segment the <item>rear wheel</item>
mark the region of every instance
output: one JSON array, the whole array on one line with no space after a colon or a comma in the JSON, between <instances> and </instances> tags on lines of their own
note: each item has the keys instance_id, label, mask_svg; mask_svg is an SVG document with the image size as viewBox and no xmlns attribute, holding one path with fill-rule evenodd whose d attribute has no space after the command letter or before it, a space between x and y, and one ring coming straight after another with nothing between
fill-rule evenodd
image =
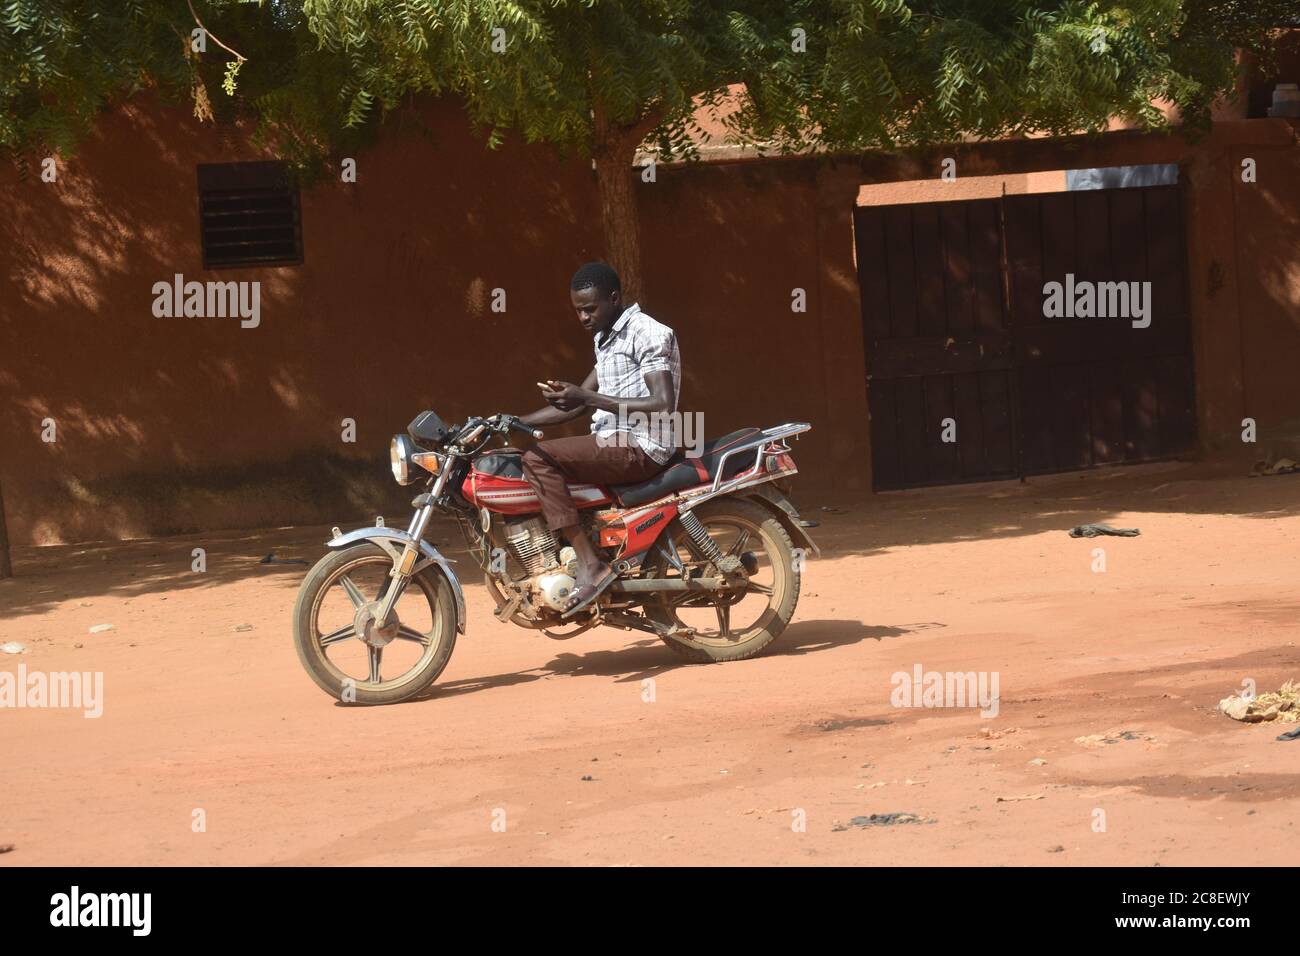
<instances>
[{"instance_id":1,"label":"rear wheel","mask_svg":"<svg viewBox=\"0 0 1300 956\"><path fill-rule=\"evenodd\" d=\"M790 537L778 519L761 506L743 499L723 499L706 502L693 511L723 555L739 557L749 573L748 583L716 592L668 592L651 596L645 604L645 615L673 633L660 636L680 656L697 663L736 661L756 656L778 638L793 617L799 595L801 574ZM674 520L646 559L646 576L672 579L708 577L718 573L689 538L679 520Z\"/></svg>"}]
</instances>

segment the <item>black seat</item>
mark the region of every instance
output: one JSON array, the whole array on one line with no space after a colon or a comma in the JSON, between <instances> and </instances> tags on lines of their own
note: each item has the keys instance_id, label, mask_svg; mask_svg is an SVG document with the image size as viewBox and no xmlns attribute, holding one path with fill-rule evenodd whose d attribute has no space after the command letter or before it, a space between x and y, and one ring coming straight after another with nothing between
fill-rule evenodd
<instances>
[{"instance_id":1,"label":"black seat","mask_svg":"<svg viewBox=\"0 0 1300 956\"><path fill-rule=\"evenodd\" d=\"M671 458L660 473L645 481L608 487L623 507L631 507L658 499L678 490L714 480L718 466L725 452L761 435L761 429L751 427L738 430L704 443L699 457L688 457L680 450ZM723 480L728 480L752 466L754 459L754 450L733 455L727 461Z\"/></svg>"}]
</instances>

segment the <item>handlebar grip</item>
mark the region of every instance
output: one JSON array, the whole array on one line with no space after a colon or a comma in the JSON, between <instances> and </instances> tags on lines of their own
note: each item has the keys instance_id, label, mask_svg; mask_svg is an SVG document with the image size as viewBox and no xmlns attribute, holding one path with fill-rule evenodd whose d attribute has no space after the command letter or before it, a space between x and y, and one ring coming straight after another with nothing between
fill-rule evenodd
<instances>
[{"instance_id":1,"label":"handlebar grip","mask_svg":"<svg viewBox=\"0 0 1300 956\"><path fill-rule=\"evenodd\" d=\"M509 427L528 435L535 439L542 439L544 435L543 431L539 429L534 429L524 424L516 418L512 417L509 421Z\"/></svg>"}]
</instances>

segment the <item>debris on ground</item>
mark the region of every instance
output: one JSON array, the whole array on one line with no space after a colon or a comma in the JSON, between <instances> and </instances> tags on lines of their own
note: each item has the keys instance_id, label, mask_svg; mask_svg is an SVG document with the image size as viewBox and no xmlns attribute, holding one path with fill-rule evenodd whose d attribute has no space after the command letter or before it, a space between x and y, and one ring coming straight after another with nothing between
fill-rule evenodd
<instances>
[{"instance_id":1,"label":"debris on ground","mask_svg":"<svg viewBox=\"0 0 1300 956\"><path fill-rule=\"evenodd\" d=\"M93 634L110 631L114 629L114 624L101 624L90 627L88 633Z\"/></svg>"},{"instance_id":2,"label":"debris on ground","mask_svg":"<svg viewBox=\"0 0 1300 956\"><path fill-rule=\"evenodd\" d=\"M871 726L887 725L890 721L879 718L827 718L813 723L812 727L825 732Z\"/></svg>"},{"instance_id":3,"label":"debris on ground","mask_svg":"<svg viewBox=\"0 0 1300 956\"><path fill-rule=\"evenodd\" d=\"M1300 685L1293 681L1288 681L1276 692L1264 692L1252 698L1247 698L1234 694L1220 701L1218 707L1221 712L1235 720L1252 723L1276 720L1283 722L1293 722L1300 721Z\"/></svg>"},{"instance_id":4,"label":"debris on ground","mask_svg":"<svg viewBox=\"0 0 1300 956\"><path fill-rule=\"evenodd\" d=\"M1036 800L1044 799L1044 795L1039 792L1034 794L1008 796L998 796L995 802L1012 802Z\"/></svg>"},{"instance_id":5,"label":"debris on ground","mask_svg":"<svg viewBox=\"0 0 1300 956\"><path fill-rule=\"evenodd\" d=\"M16 641L10 641L0 646L0 652L8 654L21 654L26 652L26 646Z\"/></svg>"},{"instance_id":6,"label":"debris on ground","mask_svg":"<svg viewBox=\"0 0 1300 956\"><path fill-rule=\"evenodd\" d=\"M1029 765L1036 766L1043 766L1048 762L1043 758L1035 758L1027 762Z\"/></svg>"},{"instance_id":7,"label":"debris on ground","mask_svg":"<svg viewBox=\"0 0 1300 956\"><path fill-rule=\"evenodd\" d=\"M273 563L282 564L289 564L308 565L308 561L301 559L289 559L277 558L273 552L260 559L259 564L269 564Z\"/></svg>"},{"instance_id":8,"label":"debris on ground","mask_svg":"<svg viewBox=\"0 0 1300 956\"><path fill-rule=\"evenodd\" d=\"M238 632L247 632L253 630L253 625L246 623L234 625L231 631Z\"/></svg>"},{"instance_id":9,"label":"debris on ground","mask_svg":"<svg viewBox=\"0 0 1300 956\"><path fill-rule=\"evenodd\" d=\"M1155 742L1157 738L1136 731L1126 730L1115 730L1100 734L1095 734L1078 737L1074 739L1074 743L1090 748L1094 748L1117 743L1122 740L1140 740L1150 742Z\"/></svg>"},{"instance_id":10,"label":"debris on ground","mask_svg":"<svg viewBox=\"0 0 1300 956\"><path fill-rule=\"evenodd\" d=\"M845 831L853 827L863 828L879 826L890 826L904 824L932 824L938 821L934 819L927 819L910 812L888 812L890 813L873 814L866 816L855 816L846 824L836 822L832 827L832 831Z\"/></svg>"},{"instance_id":11,"label":"debris on ground","mask_svg":"<svg viewBox=\"0 0 1300 956\"><path fill-rule=\"evenodd\" d=\"M1103 536L1117 536L1132 537L1140 535L1140 530L1136 528L1115 528L1103 523L1079 525L1069 530L1069 536L1073 538Z\"/></svg>"},{"instance_id":12,"label":"debris on ground","mask_svg":"<svg viewBox=\"0 0 1300 956\"><path fill-rule=\"evenodd\" d=\"M1264 459L1256 462L1247 477L1269 476L1285 474L1300 471L1300 463L1288 458L1282 458L1275 461Z\"/></svg>"}]
</instances>

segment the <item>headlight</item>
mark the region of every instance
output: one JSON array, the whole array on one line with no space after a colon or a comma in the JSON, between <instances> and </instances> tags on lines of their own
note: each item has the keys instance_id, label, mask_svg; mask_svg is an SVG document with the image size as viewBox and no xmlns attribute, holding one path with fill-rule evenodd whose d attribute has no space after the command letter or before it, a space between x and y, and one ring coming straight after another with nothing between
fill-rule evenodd
<instances>
[{"instance_id":1,"label":"headlight","mask_svg":"<svg viewBox=\"0 0 1300 956\"><path fill-rule=\"evenodd\" d=\"M396 435L390 443L390 463L392 472L399 485L407 485L411 482L410 469L410 456L414 449L412 444L406 436Z\"/></svg>"}]
</instances>

